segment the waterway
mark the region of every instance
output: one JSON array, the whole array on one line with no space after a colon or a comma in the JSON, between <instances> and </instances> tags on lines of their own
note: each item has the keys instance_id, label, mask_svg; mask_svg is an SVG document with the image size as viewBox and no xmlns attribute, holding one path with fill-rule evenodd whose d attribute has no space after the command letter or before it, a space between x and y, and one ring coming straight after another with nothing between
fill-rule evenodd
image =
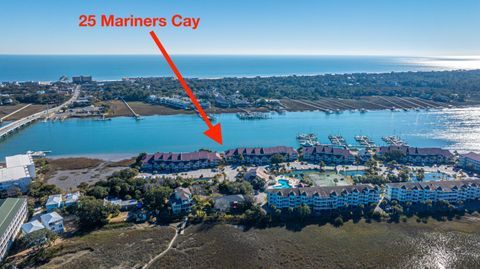
<instances>
[{"instance_id":1,"label":"waterway","mask_svg":"<svg viewBox=\"0 0 480 269\"><path fill-rule=\"evenodd\" d=\"M398 135L412 146L427 147L440 147L462 151L480 151L480 107L424 111L392 112L387 110L379 111L370 111L364 114L346 111L341 114L326 114L322 112L289 112L283 115L272 115L271 119L246 121L238 119L235 114L222 114L217 116L217 121L222 124L224 145L220 146L210 140L202 134L206 129L204 122L198 117L194 115L149 116L139 121L129 117L114 118L110 121L96 121L88 119L69 119L62 122L37 122L8 137L0 142L0 158L9 155L21 153L31 150L52 150L51 156L61 157L70 156L88 156L112 159L135 155L141 152L152 152L161 151L184 152L207 148L215 150L223 150L236 147L245 147L286 145L295 147L299 146L295 138L300 133L316 133L321 143L329 143L328 134L343 135L349 144L355 145L354 135L368 135L378 144L384 144L380 137L388 135Z\"/></svg>"}]
</instances>

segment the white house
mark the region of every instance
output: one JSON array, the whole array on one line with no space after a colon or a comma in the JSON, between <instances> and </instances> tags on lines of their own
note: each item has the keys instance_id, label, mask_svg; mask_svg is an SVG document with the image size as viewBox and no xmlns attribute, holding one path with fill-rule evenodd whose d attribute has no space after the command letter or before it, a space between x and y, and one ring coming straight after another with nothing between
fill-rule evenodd
<instances>
[{"instance_id":1,"label":"white house","mask_svg":"<svg viewBox=\"0 0 480 269\"><path fill-rule=\"evenodd\" d=\"M8 156L5 158L6 162L6 167L25 167L28 171L32 178L36 176L35 169L35 165L32 156L29 154L18 154L20 155Z\"/></svg>"},{"instance_id":2,"label":"white house","mask_svg":"<svg viewBox=\"0 0 480 269\"><path fill-rule=\"evenodd\" d=\"M40 216L41 222L46 228L56 233L64 233L63 217L59 215L59 214L55 212L51 212L51 213L44 214Z\"/></svg>"},{"instance_id":3,"label":"white house","mask_svg":"<svg viewBox=\"0 0 480 269\"><path fill-rule=\"evenodd\" d=\"M41 222L37 220L33 220L33 221L26 223L22 225L21 229L24 235L26 235L39 230L45 229L45 227Z\"/></svg>"},{"instance_id":4,"label":"white house","mask_svg":"<svg viewBox=\"0 0 480 269\"><path fill-rule=\"evenodd\" d=\"M71 206L77 203L80 197L80 192L76 191L78 192L70 193L69 193L65 195L65 199L64 203L66 207L67 207Z\"/></svg>"},{"instance_id":5,"label":"white house","mask_svg":"<svg viewBox=\"0 0 480 269\"><path fill-rule=\"evenodd\" d=\"M459 180L461 181L452 180L450 181L439 181L417 182L391 183L386 184L385 189L385 198L389 200L397 200L401 202L410 202L414 203L419 202L424 202L428 200L435 202L442 200L454 203L456 202L476 199L480 199L480 180Z\"/></svg>"}]
</instances>

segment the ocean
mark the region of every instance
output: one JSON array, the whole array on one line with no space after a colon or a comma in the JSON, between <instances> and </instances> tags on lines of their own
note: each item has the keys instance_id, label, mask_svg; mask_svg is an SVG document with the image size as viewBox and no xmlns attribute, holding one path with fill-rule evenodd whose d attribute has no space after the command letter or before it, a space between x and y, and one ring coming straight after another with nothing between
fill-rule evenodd
<instances>
[{"instance_id":1,"label":"ocean","mask_svg":"<svg viewBox=\"0 0 480 269\"><path fill-rule=\"evenodd\" d=\"M380 72L419 71L480 68L480 62L476 59L459 58L452 59L420 57L353 56L211 56L173 55L172 58L184 77L212 78L227 77L275 76L294 75L311 75L331 73ZM92 75L95 80L118 80L124 77L174 76L172 72L161 55L157 55L105 56L70 56L48 55L43 56L33 55L0 55L0 82L13 81L54 81L63 75L70 77L78 75Z\"/></svg>"}]
</instances>

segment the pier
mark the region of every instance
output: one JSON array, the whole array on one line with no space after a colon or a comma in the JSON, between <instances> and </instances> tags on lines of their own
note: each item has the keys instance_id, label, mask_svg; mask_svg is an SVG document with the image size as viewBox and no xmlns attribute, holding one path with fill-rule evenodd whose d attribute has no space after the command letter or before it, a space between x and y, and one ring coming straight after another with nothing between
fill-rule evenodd
<instances>
[{"instance_id":1,"label":"pier","mask_svg":"<svg viewBox=\"0 0 480 269\"><path fill-rule=\"evenodd\" d=\"M69 100L62 104L56 107L39 112L23 118L13 122L7 125L0 128L0 139L2 139L22 128L32 123L41 118L47 117L51 113L56 113L64 107L69 105L77 99L80 94L80 86L77 86L72 96Z\"/></svg>"},{"instance_id":2,"label":"pier","mask_svg":"<svg viewBox=\"0 0 480 269\"><path fill-rule=\"evenodd\" d=\"M135 119L139 120L141 119L141 115L135 112L131 106L122 98L121 98L123 102L127 107L133 115Z\"/></svg>"}]
</instances>

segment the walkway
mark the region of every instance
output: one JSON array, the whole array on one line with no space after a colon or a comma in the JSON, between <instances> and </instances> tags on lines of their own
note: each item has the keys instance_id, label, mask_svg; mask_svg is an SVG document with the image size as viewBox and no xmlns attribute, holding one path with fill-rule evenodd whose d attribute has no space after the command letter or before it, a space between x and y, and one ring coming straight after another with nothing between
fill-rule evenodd
<instances>
[{"instance_id":1,"label":"walkway","mask_svg":"<svg viewBox=\"0 0 480 269\"><path fill-rule=\"evenodd\" d=\"M185 229L188 218L186 216L184 220L181 224L180 224L176 226L175 230L175 234L171 241L170 242L167 248L159 254L153 258L147 263L142 267L142 269L146 269L148 268L155 262L167 253L172 247L179 234L183 234L184 229ZM177 227L180 226L180 228Z\"/></svg>"}]
</instances>

